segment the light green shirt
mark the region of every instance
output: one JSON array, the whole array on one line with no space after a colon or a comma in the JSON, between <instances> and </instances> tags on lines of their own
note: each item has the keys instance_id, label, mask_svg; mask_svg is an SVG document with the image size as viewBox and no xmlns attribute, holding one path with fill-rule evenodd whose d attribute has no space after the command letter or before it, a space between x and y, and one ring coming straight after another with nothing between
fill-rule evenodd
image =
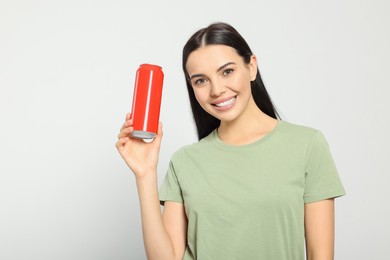
<instances>
[{"instance_id":1,"label":"light green shirt","mask_svg":"<svg viewBox=\"0 0 390 260\"><path fill-rule=\"evenodd\" d=\"M342 196L345 192L339 177L326 141L322 134L314 129L285 122L279 120L277 125L269 134L257 141L248 145L234 146L225 144L219 139L216 131L194 144L182 147L172 157L167 174L160 189L160 200L184 203L188 221L187 247L183 259L214 260L304 260L304 204L330 198Z\"/></svg>"}]
</instances>

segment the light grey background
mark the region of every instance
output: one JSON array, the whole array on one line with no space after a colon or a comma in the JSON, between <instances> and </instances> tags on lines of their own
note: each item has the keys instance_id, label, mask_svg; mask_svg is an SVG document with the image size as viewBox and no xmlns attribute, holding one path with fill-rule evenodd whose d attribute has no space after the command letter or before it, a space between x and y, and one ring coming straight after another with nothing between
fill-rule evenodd
<instances>
[{"instance_id":1,"label":"light grey background","mask_svg":"<svg viewBox=\"0 0 390 260\"><path fill-rule=\"evenodd\" d=\"M284 120L321 129L327 138L348 195L336 200L336 259L390 259L389 159L390 149L389 128L390 48L390 2L386 0L276 1L63 1L0 1L0 6L0 241L0 259L81 260L104 260L145 259L142 239L138 201L133 177L114 147L119 129L131 105L135 71L141 63L154 63L163 66L165 79L161 118L164 124L164 134L159 167L159 182L164 176L171 156L180 146L197 141L181 68L181 49L188 37L198 29L216 21L229 22L241 32L257 55L263 79Z\"/></svg>"}]
</instances>

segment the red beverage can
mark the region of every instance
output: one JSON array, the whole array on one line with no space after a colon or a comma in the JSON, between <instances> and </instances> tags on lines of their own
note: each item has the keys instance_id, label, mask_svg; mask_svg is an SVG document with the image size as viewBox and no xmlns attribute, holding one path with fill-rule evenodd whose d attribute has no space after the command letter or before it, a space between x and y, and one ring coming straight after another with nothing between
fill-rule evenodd
<instances>
[{"instance_id":1,"label":"red beverage can","mask_svg":"<svg viewBox=\"0 0 390 260\"><path fill-rule=\"evenodd\" d=\"M133 120L134 131L132 133L133 137L144 139L153 139L157 134L158 130L163 84L164 75L161 66L150 64L141 64L136 73L133 99L131 117Z\"/></svg>"}]
</instances>

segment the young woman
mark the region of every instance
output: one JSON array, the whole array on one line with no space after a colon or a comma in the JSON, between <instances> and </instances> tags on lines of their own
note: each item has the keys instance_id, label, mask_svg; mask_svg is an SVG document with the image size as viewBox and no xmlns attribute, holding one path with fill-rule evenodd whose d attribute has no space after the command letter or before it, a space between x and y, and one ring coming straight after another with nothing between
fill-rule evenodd
<instances>
[{"instance_id":1,"label":"young woman","mask_svg":"<svg viewBox=\"0 0 390 260\"><path fill-rule=\"evenodd\" d=\"M157 185L157 166L162 133L161 123L158 135L150 144L130 137L133 122L128 114L118 136L117 149L135 175L141 210L144 243L148 259L199 259L226 260L231 259L302 260L306 257L310 260L332 260L334 250L334 198L345 194L325 138L320 131L280 120L260 77L256 57L240 34L230 25L223 23L215 23L196 32L188 41L183 50L183 67L193 114L197 128L199 142L180 148L172 157L167 174L159 191ZM160 210L160 202L165 207L162 214Z\"/></svg>"}]
</instances>

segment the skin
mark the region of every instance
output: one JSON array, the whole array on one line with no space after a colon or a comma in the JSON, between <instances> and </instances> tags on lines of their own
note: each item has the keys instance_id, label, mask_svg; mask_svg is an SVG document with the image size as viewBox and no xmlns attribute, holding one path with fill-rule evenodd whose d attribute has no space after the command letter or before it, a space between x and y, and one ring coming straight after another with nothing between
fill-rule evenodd
<instances>
[{"instance_id":1,"label":"skin","mask_svg":"<svg viewBox=\"0 0 390 260\"><path fill-rule=\"evenodd\" d=\"M328 199L317 202L305 204L304 211L305 209L305 226L306 248L306 254L308 260L333 260L334 258L334 199Z\"/></svg>"},{"instance_id":2,"label":"skin","mask_svg":"<svg viewBox=\"0 0 390 260\"><path fill-rule=\"evenodd\" d=\"M266 115L256 106L250 90L250 82L255 79L257 71L257 61L255 56L251 57L249 64L245 64L243 60L232 47L221 45L210 45L199 48L190 54L186 65L197 100L203 109L221 121L218 131L218 136L223 142L233 145L244 145L255 141L261 138L271 131L277 124L277 120ZM140 204L143 234L145 249L148 259L182 259L185 251L187 232L187 220L183 204L169 201L165 202L163 213L161 213L158 195L157 178L157 165L162 136L162 124L160 123L157 137L152 142L148 143L130 137L134 124L127 113L125 121L120 130L116 146L123 159L133 172L135 177ZM334 240L334 203L331 199L305 204L305 230L307 254L307 260L333 260Z\"/></svg>"}]
</instances>

